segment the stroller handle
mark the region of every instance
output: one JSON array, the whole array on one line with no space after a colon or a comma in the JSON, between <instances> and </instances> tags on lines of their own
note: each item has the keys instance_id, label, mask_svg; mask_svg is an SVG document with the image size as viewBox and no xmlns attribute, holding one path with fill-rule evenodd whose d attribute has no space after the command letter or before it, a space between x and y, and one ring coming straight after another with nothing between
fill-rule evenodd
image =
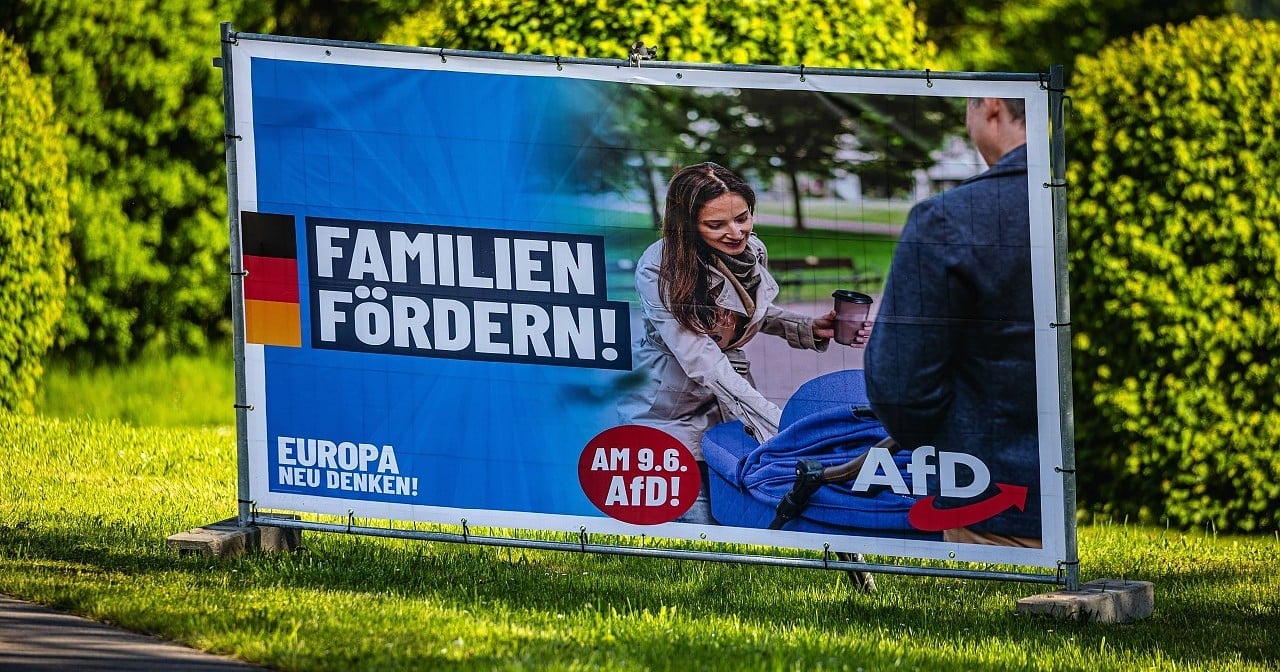
<instances>
[{"instance_id":1,"label":"stroller handle","mask_svg":"<svg viewBox=\"0 0 1280 672\"><path fill-rule=\"evenodd\" d=\"M789 521L799 516L806 507L813 493L824 484L844 482L856 478L866 461L870 449L844 463L824 468L819 460L805 459L796 462L796 480L791 490L782 498L777 507L775 516L768 529L780 529ZM885 437L872 448L883 448L895 453L899 448L899 444L891 437Z\"/></svg>"},{"instance_id":2,"label":"stroller handle","mask_svg":"<svg viewBox=\"0 0 1280 672\"><path fill-rule=\"evenodd\" d=\"M855 479L865 463L871 450L867 450L856 457L844 463L825 468L821 473L821 483L837 483ZM891 453L897 452L899 445L892 437L886 437L872 447L886 449Z\"/></svg>"}]
</instances>

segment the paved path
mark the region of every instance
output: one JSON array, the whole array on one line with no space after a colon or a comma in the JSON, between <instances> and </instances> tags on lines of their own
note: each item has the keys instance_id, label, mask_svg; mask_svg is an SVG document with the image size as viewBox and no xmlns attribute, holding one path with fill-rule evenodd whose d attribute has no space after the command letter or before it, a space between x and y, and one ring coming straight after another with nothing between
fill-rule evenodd
<instances>
[{"instance_id":1,"label":"paved path","mask_svg":"<svg viewBox=\"0 0 1280 672\"><path fill-rule=\"evenodd\" d=\"M234 660L202 652L156 638L137 634L34 604L0 595L0 670L7 672L83 671L88 672L247 672L264 669Z\"/></svg>"},{"instance_id":2,"label":"paved path","mask_svg":"<svg viewBox=\"0 0 1280 672\"><path fill-rule=\"evenodd\" d=\"M824 353L791 348L784 339L761 334L753 338L744 349L751 363L751 373L761 393L781 407L796 389L805 382L822 374L845 369L864 369L864 349L841 345L832 341ZM833 308L830 300L818 302L781 303L782 307L808 315L820 315ZM876 294L871 315L873 321L879 305L880 296Z\"/></svg>"}]
</instances>

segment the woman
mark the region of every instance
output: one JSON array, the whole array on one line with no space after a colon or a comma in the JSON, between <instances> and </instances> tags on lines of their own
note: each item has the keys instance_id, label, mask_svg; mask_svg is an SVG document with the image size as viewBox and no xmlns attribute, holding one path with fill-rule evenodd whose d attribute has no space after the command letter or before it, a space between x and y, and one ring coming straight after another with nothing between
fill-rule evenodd
<instances>
[{"instance_id":1,"label":"woman","mask_svg":"<svg viewBox=\"0 0 1280 672\"><path fill-rule=\"evenodd\" d=\"M766 246L752 233L756 193L738 175L710 161L682 169L672 178L667 196L662 238L646 250L637 264L636 283L644 318L644 334L636 349L635 371L647 373L644 381L618 404L622 423L655 426L682 441L698 459L703 478L698 501L679 521L714 524L709 508L707 475L701 447L702 435L712 426L735 418L742 421L747 432L762 442L777 434L781 409L755 389L742 348L758 331L784 337L792 347L824 351L834 333L834 311L813 319L773 306L779 287L766 268Z\"/></svg>"}]
</instances>

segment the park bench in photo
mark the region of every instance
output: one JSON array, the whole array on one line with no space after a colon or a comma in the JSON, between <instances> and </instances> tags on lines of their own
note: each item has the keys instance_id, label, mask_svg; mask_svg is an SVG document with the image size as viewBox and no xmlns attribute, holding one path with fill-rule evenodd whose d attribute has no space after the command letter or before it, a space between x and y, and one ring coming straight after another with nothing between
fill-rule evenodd
<instances>
[{"instance_id":1,"label":"park bench in photo","mask_svg":"<svg viewBox=\"0 0 1280 672\"><path fill-rule=\"evenodd\" d=\"M846 257L820 257L811 255L804 257L777 257L768 259L769 270L781 288L796 288L808 285L831 285L841 287L855 287L878 283L883 279L879 274L859 273L853 259Z\"/></svg>"}]
</instances>

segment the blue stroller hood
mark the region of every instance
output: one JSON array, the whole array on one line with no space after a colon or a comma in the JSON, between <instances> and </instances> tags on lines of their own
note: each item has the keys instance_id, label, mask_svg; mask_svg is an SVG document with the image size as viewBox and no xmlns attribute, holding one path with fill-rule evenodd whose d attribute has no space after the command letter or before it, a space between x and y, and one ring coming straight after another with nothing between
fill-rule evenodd
<instances>
[{"instance_id":1,"label":"blue stroller hood","mask_svg":"<svg viewBox=\"0 0 1280 672\"><path fill-rule=\"evenodd\" d=\"M710 474L712 514L721 525L769 528L779 504L797 482L797 464L803 460L815 460L827 468L843 464L864 453L888 436L884 428L868 411L862 370L846 370L820 376L803 384L784 407L779 435L760 445L744 433L740 422L723 423L707 432L702 443ZM937 535L914 530L907 521L908 511L917 499L880 486L863 493L852 492L852 482L822 484L814 491L798 517L784 524L785 530L935 539ZM895 454L894 461L905 483L910 486L912 477L906 470L909 454Z\"/></svg>"}]
</instances>

